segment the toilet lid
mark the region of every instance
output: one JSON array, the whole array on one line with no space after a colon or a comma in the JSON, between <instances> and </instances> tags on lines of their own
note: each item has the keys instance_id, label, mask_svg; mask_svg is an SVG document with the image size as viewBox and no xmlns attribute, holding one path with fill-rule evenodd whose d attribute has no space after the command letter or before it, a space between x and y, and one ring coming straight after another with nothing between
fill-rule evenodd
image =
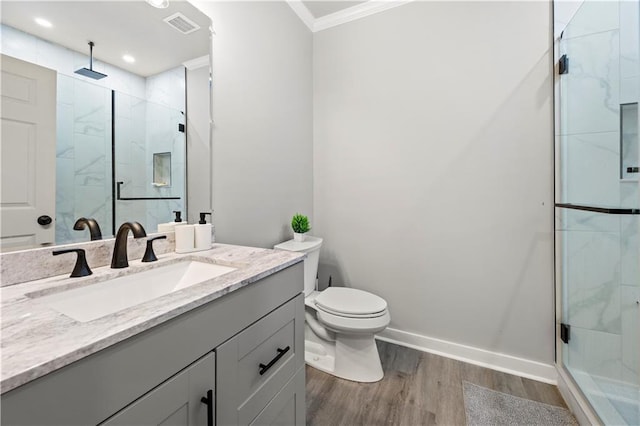
<instances>
[{"instance_id":1,"label":"toilet lid","mask_svg":"<svg viewBox=\"0 0 640 426\"><path fill-rule=\"evenodd\" d=\"M345 315L367 315L379 313L385 311L387 307L386 301L380 297L365 291L343 287L329 287L323 291L316 297L315 302L316 306L321 309Z\"/></svg>"}]
</instances>

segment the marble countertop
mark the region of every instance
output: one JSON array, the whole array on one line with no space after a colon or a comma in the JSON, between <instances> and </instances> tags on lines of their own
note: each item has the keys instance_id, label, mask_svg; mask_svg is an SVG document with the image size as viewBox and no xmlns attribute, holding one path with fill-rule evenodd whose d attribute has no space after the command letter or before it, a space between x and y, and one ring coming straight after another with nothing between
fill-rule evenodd
<instances>
[{"instance_id":1,"label":"marble countertop","mask_svg":"<svg viewBox=\"0 0 640 426\"><path fill-rule=\"evenodd\" d=\"M304 254L282 251L218 244L214 244L211 250L183 255L170 253L158 256L158 262L146 263L130 260L130 268L112 269L108 266L95 268L91 276L79 278L70 278L66 275L53 277L0 288L1 307L0 324L2 337L1 342L1 369L0 390L4 393L26 383L128 338L270 275L303 260ZM181 260L197 260L235 267L234 271L207 281L184 289L88 322L78 322L54 310L38 300L39 296L99 282L112 278L177 262Z\"/></svg>"}]
</instances>

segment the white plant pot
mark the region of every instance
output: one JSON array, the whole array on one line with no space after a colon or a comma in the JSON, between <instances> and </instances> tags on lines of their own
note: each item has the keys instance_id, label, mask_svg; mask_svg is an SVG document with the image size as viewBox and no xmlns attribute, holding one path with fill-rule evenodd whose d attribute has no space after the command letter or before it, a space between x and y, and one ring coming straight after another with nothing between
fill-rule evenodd
<instances>
[{"instance_id":1,"label":"white plant pot","mask_svg":"<svg viewBox=\"0 0 640 426\"><path fill-rule=\"evenodd\" d=\"M305 240L306 236L306 234L304 233L295 233L294 231L294 241L298 242L302 242Z\"/></svg>"}]
</instances>

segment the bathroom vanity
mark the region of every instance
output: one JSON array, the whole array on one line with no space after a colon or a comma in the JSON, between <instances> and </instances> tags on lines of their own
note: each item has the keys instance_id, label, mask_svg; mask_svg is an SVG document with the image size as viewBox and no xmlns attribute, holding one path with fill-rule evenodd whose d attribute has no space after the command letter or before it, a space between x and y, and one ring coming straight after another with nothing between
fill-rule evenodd
<instances>
[{"instance_id":1,"label":"bathroom vanity","mask_svg":"<svg viewBox=\"0 0 640 426\"><path fill-rule=\"evenodd\" d=\"M133 262L127 271L95 267L93 276L76 279L54 277L2 288L2 424L126 425L141 424L225 425L230 424L305 424L303 256L292 253L215 244L212 250L186 256L167 254L152 265ZM48 304L47 297L61 291L69 291L185 260L231 266L233 271L137 305L84 322L70 318Z\"/></svg>"}]
</instances>

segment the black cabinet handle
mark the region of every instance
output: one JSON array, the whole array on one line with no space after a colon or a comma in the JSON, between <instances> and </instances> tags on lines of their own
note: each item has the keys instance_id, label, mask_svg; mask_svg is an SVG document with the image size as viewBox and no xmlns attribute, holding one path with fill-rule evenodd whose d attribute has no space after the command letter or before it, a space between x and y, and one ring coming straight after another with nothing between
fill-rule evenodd
<instances>
[{"instance_id":1,"label":"black cabinet handle","mask_svg":"<svg viewBox=\"0 0 640 426\"><path fill-rule=\"evenodd\" d=\"M290 350L290 346L288 346L284 349L277 348L278 354L266 365L262 364L259 364L260 369L259 374L262 375L268 371L272 366Z\"/></svg>"},{"instance_id":2,"label":"black cabinet handle","mask_svg":"<svg viewBox=\"0 0 640 426\"><path fill-rule=\"evenodd\" d=\"M77 253L77 257L75 265L70 277L80 277L87 276L93 274L86 260L85 249L65 249L63 250L54 251L51 253L55 256L67 253Z\"/></svg>"},{"instance_id":3,"label":"black cabinet handle","mask_svg":"<svg viewBox=\"0 0 640 426\"><path fill-rule=\"evenodd\" d=\"M213 389L212 391L211 389L207 391L207 395L206 397L202 397L200 401L205 404L207 405L207 426L213 426L214 422L213 415L213 408L214 404L213 393Z\"/></svg>"},{"instance_id":4,"label":"black cabinet handle","mask_svg":"<svg viewBox=\"0 0 640 426\"><path fill-rule=\"evenodd\" d=\"M46 215L42 215L37 218L37 223L42 226L44 226L48 225L52 223L52 219L50 216Z\"/></svg>"}]
</instances>

